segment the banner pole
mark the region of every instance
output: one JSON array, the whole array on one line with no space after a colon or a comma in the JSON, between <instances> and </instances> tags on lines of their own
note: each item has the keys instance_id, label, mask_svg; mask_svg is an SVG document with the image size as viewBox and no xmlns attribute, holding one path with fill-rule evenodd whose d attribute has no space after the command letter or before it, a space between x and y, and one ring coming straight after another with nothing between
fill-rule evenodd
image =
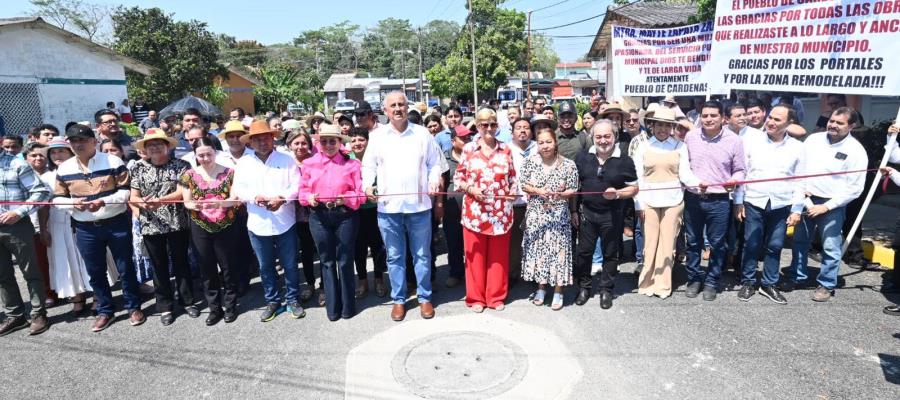
<instances>
[{"instance_id":1,"label":"banner pole","mask_svg":"<svg viewBox=\"0 0 900 400\"><path fill-rule=\"evenodd\" d=\"M887 165L893 145L897 138L897 133L889 134L885 148L885 153L879 165L879 169L876 173L875 178L867 194L861 209L849 232L847 232L845 238L842 249L842 256L846 251L854 235L861 224L863 218L872 199L882 177L881 169ZM894 122L894 124L900 123L900 108L898 108L898 112Z\"/></svg>"}]
</instances>

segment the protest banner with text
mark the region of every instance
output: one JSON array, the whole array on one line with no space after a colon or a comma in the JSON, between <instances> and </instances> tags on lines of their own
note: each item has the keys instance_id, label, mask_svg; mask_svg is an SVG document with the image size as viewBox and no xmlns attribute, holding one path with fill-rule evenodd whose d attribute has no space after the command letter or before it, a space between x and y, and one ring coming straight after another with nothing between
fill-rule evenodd
<instances>
[{"instance_id":1,"label":"protest banner with text","mask_svg":"<svg viewBox=\"0 0 900 400\"><path fill-rule=\"evenodd\" d=\"M900 46L900 0L718 0L710 64L703 72L703 78L715 92L723 88L733 89L876 95L900 95L900 57L897 53Z\"/></svg>"},{"instance_id":2,"label":"protest banner with text","mask_svg":"<svg viewBox=\"0 0 900 400\"><path fill-rule=\"evenodd\" d=\"M704 95L710 93L706 82L697 80L710 57L710 49L713 37L713 21L703 23L664 29L649 29L619 26L612 26L612 52L614 91L618 96Z\"/></svg>"}]
</instances>

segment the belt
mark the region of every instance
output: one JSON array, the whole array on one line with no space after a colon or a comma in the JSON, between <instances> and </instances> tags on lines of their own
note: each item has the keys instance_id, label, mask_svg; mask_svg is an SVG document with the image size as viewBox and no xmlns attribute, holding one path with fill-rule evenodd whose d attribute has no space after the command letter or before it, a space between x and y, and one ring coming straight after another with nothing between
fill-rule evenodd
<instances>
[{"instance_id":1,"label":"belt","mask_svg":"<svg viewBox=\"0 0 900 400\"><path fill-rule=\"evenodd\" d=\"M698 197L702 199L726 199L730 198L729 193L711 193L699 194L688 191L686 191L686 195Z\"/></svg>"},{"instance_id":2,"label":"belt","mask_svg":"<svg viewBox=\"0 0 900 400\"><path fill-rule=\"evenodd\" d=\"M73 218L72 220L74 224L77 224L91 226L102 226L112 224L120 221L117 221L126 214L124 212L109 218L91 221L80 221Z\"/></svg>"},{"instance_id":3,"label":"belt","mask_svg":"<svg viewBox=\"0 0 900 400\"><path fill-rule=\"evenodd\" d=\"M316 210L330 210L335 209L339 210L343 209L347 209L347 207L343 205L338 205L337 202L333 201L330 201L326 202L320 202L317 206L313 207L312 208Z\"/></svg>"}]
</instances>

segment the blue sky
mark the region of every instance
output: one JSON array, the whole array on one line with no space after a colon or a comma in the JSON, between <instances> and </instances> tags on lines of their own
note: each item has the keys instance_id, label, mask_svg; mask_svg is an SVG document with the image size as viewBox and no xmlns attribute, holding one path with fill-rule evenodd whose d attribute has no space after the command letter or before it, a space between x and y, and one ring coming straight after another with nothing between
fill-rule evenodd
<instances>
[{"instance_id":1,"label":"blue sky","mask_svg":"<svg viewBox=\"0 0 900 400\"><path fill-rule=\"evenodd\" d=\"M310 1L267 0L254 2L230 0L208 1L182 0L154 0L132 1L85 0L100 4L151 7L157 7L174 14L176 19L183 20L196 19L207 23L211 31L230 35L242 39L253 39L265 44L289 42L302 31L348 20L364 28L374 26L377 21L389 17L409 19L414 26L422 25L433 19L447 19L462 23L466 17L465 0L380 1L376 0ZM533 13L532 29L561 25L603 13L610 0L509 0L502 7L526 11L559 4ZM554 47L563 61L574 61L588 51L592 38L554 38ZM569 36L576 35L595 35L602 21L601 17L567 27L545 31L549 35ZM33 8L28 0L4 0L4 17L25 15Z\"/></svg>"}]
</instances>

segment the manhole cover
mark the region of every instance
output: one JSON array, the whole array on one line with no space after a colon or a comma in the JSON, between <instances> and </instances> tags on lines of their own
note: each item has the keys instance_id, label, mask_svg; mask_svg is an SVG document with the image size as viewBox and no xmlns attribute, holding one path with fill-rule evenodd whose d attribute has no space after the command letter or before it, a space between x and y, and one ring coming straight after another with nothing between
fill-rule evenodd
<instances>
[{"instance_id":1,"label":"manhole cover","mask_svg":"<svg viewBox=\"0 0 900 400\"><path fill-rule=\"evenodd\" d=\"M527 372L528 366L527 358L523 349L514 343L499 336L487 333L462 331L435 334L418 339L404 346L395 356L392 361L392 369L394 378L409 391L420 397L431 399L481 399L498 395L507 391L520 383Z\"/></svg>"}]
</instances>

